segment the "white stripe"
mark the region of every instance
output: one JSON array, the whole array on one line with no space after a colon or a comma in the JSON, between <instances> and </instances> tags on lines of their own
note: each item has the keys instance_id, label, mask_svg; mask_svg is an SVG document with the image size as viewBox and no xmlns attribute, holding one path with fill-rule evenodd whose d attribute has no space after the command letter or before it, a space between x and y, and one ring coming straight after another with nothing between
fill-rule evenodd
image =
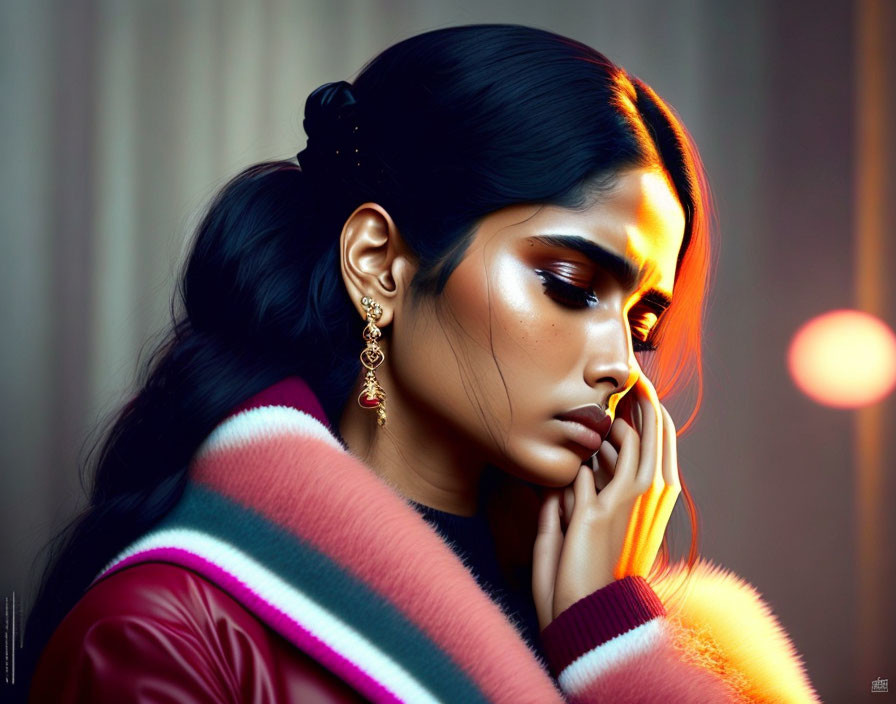
<instances>
[{"instance_id":1,"label":"white stripe","mask_svg":"<svg viewBox=\"0 0 896 704\"><path fill-rule=\"evenodd\" d=\"M217 426L197 449L196 457L212 451L244 447L259 439L266 439L286 434L304 436L321 440L341 451L345 450L332 432L321 422L309 414L292 407L271 405L249 409L238 413L226 419Z\"/></svg>"},{"instance_id":2,"label":"white stripe","mask_svg":"<svg viewBox=\"0 0 896 704\"><path fill-rule=\"evenodd\" d=\"M438 704L439 699L411 674L369 640L337 616L284 581L276 574L233 545L201 531L178 528L155 531L136 541L110 562L103 572L116 563L140 551L163 547L183 548L212 562L245 583L258 595L322 641L333 650L368 674L376 681L402 701Z\"/></svg>"},{"instance_id":3,"label":"white stripe","mask_svg":"<svg viewBox=\"0 0 896 704\"><path fill-rule=\"evenodd\" d=\"M649 621L613 638L579 657L567 666L559 675L558 682L564 692L570 694L577 694L591 683L613 668L633 657L649 650L659 648L666 635L662 616L657 616Z\"/></svg>"}]
</instances>

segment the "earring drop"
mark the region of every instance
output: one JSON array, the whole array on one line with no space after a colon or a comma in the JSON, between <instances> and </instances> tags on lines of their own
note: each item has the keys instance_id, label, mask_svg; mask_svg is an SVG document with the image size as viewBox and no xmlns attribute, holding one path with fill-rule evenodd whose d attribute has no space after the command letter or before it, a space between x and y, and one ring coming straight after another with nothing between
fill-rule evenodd
<instances>
[{"instance_id":1,"label":"earring drop","mask_svg":"<svg viewBox=\"0 0 896 704\"><path fill-rule=\"evenodd\" d=\"M378 343L382 333L376 323L382 315L382 308L370 297L364 296L361 300L361 304L365 308L367 323L361 335L367 344L360 354L361 363L367 370L365 377L364 388L358 396L358 403L363 408L377 410L377 422L379 426L384 426L386 422L385 394L376 377L375 370L384 360L384 354Z\"/></svg>"}]
</instances>

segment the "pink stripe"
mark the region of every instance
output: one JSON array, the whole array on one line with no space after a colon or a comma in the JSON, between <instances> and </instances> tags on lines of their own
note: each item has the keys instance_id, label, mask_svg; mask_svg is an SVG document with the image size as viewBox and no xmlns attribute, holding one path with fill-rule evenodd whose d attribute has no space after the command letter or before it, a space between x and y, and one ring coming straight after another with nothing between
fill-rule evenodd
<instances>
[{"instance_id":1,"label":"pink stripe","mask_svg":"<svg viewBox=\"0 0 896 704\"><path fill-rule=\"evenodd\" d=\"M574 694L567 694L567 701L573 704L592 704L596 702L612 702L616 704L701 704L708 702L746 703L724 679L708 670L682 661L682 656L666 639L660 644L629 658L593 679L581 690Z\"/></svg>"},{"instance_id":2,"label":"pink stripe","mask_svg":"<svg viewBox=\"0 0 896 704\"><path fill-rule=\"evenodd\" d=\"M149 549L128 557L117 563L97 577L91 585L119 570L133 564L149 561L168 562L191 569L226 591L257 617L299 648L313 657L322 665L336 674L363 695L373 701L388 704L401 704L401 700L349 660L328 646L291 617L261 597L245 583L222 567L197 554L182 548L166 547Z\"/></svg>"},{"instance_id":3,"label":"pink stripe","mask_svg":"<svg viewBox=\"0 0 896 704\"><path fill-rule=\"evenodd\" d=\"M454 659L492 701L517 701L562 702L561 694L528 648L524 640L432 527L376 474L353 455L336 450L321 441L285 433L275 438L257 440L244 446L210 451L196 459L191 469L192 479L227 497L253 509L321 551L388 600ZM482 658L482 652L495 653L494 657ZM334 531L334 521L340 521L339 529Z\"/></svg>"}]
</instances>

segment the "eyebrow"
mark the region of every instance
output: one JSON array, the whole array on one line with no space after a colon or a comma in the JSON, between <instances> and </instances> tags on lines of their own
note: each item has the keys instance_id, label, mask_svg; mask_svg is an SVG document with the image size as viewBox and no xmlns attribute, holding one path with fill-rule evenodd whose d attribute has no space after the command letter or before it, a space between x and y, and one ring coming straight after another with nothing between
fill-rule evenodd
<instances>
[{"instance_id":1,"label":"eyebrow","mask_svg":"<svg viewBox=\"0 0 896 704\"><path fill-rule=\"evenodd\" d=\"M530 237L529 239L538 241L550 246L573 249L579 252L596 264L604 268L621 281L626 288L633 288L637 282L639 271L630 261L581 236L569 235L542 234ZM640 300L655 310L658 318L673 302L670 297L663 292L654 288L644 293Z\"/></svg>"}]
</instances>

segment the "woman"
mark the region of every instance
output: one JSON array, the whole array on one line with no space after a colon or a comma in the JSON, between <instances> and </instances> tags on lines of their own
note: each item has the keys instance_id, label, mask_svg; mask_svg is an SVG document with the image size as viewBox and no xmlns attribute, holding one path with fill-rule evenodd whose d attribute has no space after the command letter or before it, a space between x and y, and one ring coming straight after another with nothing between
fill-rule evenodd
<instances>
[{"instance_id":1,"label":"woman","mask_svg":"<svg viewBox=\"0 0 896 704\"><path fill-rule=\"evenodd\" d=\"M36 666L29 701L307 702L818 701L792 643L758 593L746 582L697 558L695 529L688 562L670 565L664 530L680 491L696 529L695 512L676 465L676 426L659 400L699 374L700 322L710 263L708 194L696 150L673 112L649 87L585 45L545 31L514 25L474 25L434 30L395 44L370 62L354 81L321 85L307 100L304 124L309 140L297 161L256 164L226 185L201 222L180 288L183 305L136 396L119 415L99 458L90 507L74 524L46 576L27 627L26 645Z\"/></svg>"}]
</instances>

